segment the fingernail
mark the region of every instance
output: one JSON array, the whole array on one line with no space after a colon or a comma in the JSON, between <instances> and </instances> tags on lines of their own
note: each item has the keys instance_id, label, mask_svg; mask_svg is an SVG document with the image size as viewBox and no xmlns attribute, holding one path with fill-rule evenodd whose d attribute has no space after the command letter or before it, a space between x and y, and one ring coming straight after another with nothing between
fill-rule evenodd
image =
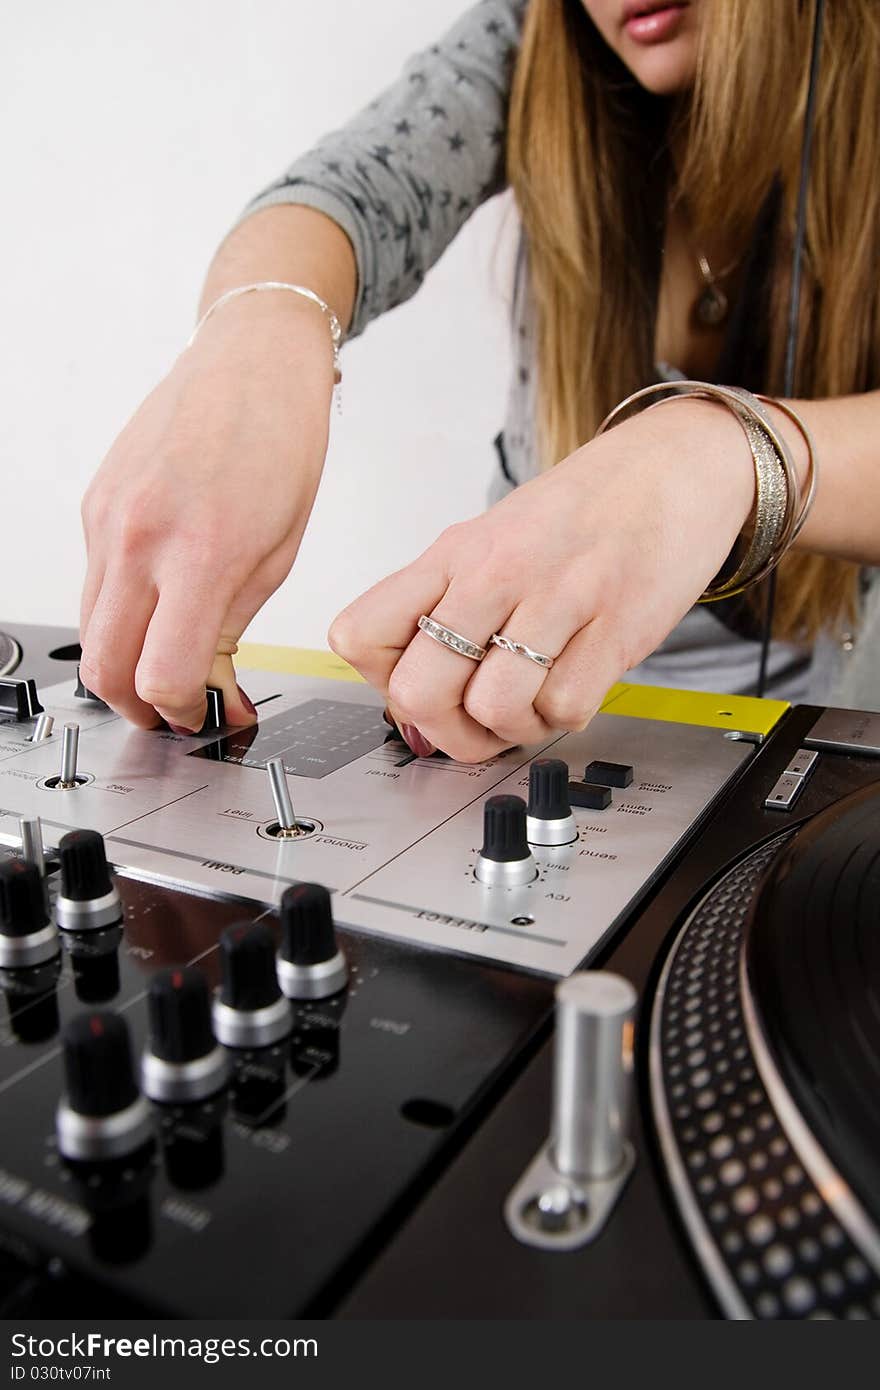
<instances>
[{"instance_id":1,"label":"fingernail","mask_svg":"<svg viewBox=\"0 0 880 1390\"><path fill-rule=\"evenodd\" d=\"M257 712L254 704L244 690L239 685L237 688L239 697L246 710L252 715L256 715Z\"/></svg>"},{"instance_id":2,"label":"fingernail","mask_svg":"<svg viewBox=\"0 0 880 1390\"><path fill-rule=\"evenodd\" d=\"M430 757L436 750L435 746L427 740L415 726L410 724L404 724L399 727L405 741L413 753L420 757Z\"/></svg>"},{"instance_id":3,"label":"fingernail","mask_svg":"<svg viewBox=\"0 0 880 1390\"><path fill-rule=\"evenodd\" d=\"M175 725L169 722L168 723L168 728L177 735L184 736L192 736L193 731L182 726Z\"/></svg>"}]
</instances>

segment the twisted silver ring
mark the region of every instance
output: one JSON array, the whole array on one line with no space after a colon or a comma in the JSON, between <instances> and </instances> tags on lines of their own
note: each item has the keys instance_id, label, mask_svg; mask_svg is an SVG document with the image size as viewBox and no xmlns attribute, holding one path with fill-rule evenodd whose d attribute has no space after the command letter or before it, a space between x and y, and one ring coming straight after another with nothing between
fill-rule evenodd
<instances>
[{"instance_id":1,"label":"twisted silver ring","mask_svg":"<svg viewBox=\"0 0 880 1390\"><path fill-rule=\"evenodd\" d=\"M554 665L554 658L536 651L526 645L496 633L491 636L490 643L498 647L524 657L548 670Z\"/></svg>"},{"instance_id":2,"label":"twisted silver ring","mask_svg":"<svg viewBox=\"0 0 880 1390\"><path fill-rule=\"evenodd\" d=\"M426 615L421 615L418 621L418 628L428 636L456 653L476 662L482 661L486 654L487 649L435 621Z\"/></svg>"}]
</instances>

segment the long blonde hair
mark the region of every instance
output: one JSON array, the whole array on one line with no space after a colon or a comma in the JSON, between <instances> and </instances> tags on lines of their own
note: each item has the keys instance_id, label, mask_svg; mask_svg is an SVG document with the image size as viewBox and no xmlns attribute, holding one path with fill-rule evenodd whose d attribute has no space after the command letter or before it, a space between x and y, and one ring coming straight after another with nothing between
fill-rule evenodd
<instances>
[{"instance_id":1,"label":"long blonde hair","mask_svg":"<svg viewBox=\"0 0 880 1390\"><path fill-rule=\"evenodd\" d=\"M666 209L672 196L685 198L696 238L721 225L737 240L746 242L776 189L780 191L773 229L761 380L739 383L781 394L790 260L801 134L808 79L812 5L787 0L703 0L697 74L686 109L644 92L598 35L580 0L531 0L513 82L507 150L508 171L524 226L536 329L538 372L538 436L542 465L553 463L590 438L609 408L632 391L654 379L654 336ZM804 399L841 395L880 387L880 7L875 0L834 0L826 6L808 205L796 391ZM853 621L859 568L835 559L801 554L788 557L781 568L775 630L779 636L810 638L823 626ZM683 125L685 154L674 186L667 136L673 119Z\"/></svg>"}]
</instances>

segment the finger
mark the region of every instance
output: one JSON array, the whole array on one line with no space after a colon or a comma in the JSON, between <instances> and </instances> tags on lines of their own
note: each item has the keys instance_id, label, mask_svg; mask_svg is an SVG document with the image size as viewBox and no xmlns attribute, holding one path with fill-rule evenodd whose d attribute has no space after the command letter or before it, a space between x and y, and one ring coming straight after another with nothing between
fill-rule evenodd
<instances>
[{"instance_id":1,"label":"finger","mask_svg":"<svg viewBox=\"0 0 880 1390\"><path fill-rule=\"evenodd\" d=\"M84 643L93 611L103 584L105 569L103 558L99 561L90 558L80 598L80 618L79 629L81 647Z\"/></svg>"},{"instance_id":2,"label":"finger","mask_svg":"<svg viewBox=\"0 0 880 1390\"><path fill-rule=\"evenodd\" d=\"M84 685L124 717L143 728L154 728L158 722L155 708L137 694L135 684L135 672L146 632L156 605L157 593L154 585L132 581L132 573L127 567L124 578L111 566L106 571L82 636L81 677Z\"/></svg>"},{"instance_id":3,"label":"finger","mask_svg":"<svg viewBox=\"0 0 880 1390\"><path fill-rule=\"evenodd\" d=\"M464 698L465 709L472 717L510 745L539 743L561 726L550 726L535 707L535 702L549 674L548 669L521 654L491 645L485 658L467 685ZM531 600L520 604L500 630L502 634L556 660L580 625L578 618L570 614L561 602L548 602L545 598L540 605Z\"/></svg>"},{"instance_id":4,"label":"finger","mask_svg":"<svg viewBox=\"0 0 880 1390\"><path fill-rule=\"evenodd\" d=\"M607 618L600 617L586 624L569 642L543 683L535 701L537 711L552 728L576 731L585 728L600 707L609 689L621 676L625 668Z\"/></svg>"},{"instance_id":5,"label":"finger","mask_svg":"<svg viewBox=\"0 0 880 1390\"><path fill-rule=\"evenodd\" d=\"M474 661L451 649L418 629L392 672L388 689L390 700L428 740L455 757L468 762L490 756L510 743L468 712L466 692L480 667ZM485 646L491 633L507 618L510 600L493 586L476 586L454 581L429 615L434 621L480 646Z\"/></svg>"},{"instance_id":6,"label":"finger","mask_svg":"<svg viewBox=\"0 0 880 1390\"><path fill-rule=\"evenodd\" d=\"M135 674L136 689L141 699L155 708L164 720L178 729L197 731L204 722L207 708L205 691L214 661L229 600L228 592L217 585L215 572L198 574L191 571L186 580L177 576L162 587L145 638Z\"/></svg>"},{"instance_id":7,"label":"finger","mask_svg":"<svg viewBox=\"0 0 880 1390\"><path fill-rule=\"evenodd\" d=\"M417 632L418 617L423 613L430 613L446 592L450 577L439 547L434 546L416 561L374 585L339 614L329 629L328 640L332 650L349 662L376 689L387 695L390 677L402 654Z\"/></svg>"},{"instance_id":8,"label":"finger","mask_svg":"<svg viewBox=\"0 0 880 1390\"><path fill-rule=\"evenodd\" d=\"M208 682L223 692L226 723L238 727L254 724L256 709L246 691L240 687L232 659L237 654L237 643L257 612L281 584L290 572L302 530L300 526L292 537L287 538L260 562L235 595L225 616Z\"/></svg>"}]
</instances>

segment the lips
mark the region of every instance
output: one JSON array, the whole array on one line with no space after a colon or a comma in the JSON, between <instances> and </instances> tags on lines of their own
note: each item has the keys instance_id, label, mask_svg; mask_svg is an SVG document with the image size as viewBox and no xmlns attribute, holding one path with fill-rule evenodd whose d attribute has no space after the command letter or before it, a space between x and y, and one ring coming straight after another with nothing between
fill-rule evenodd
<instances>
[{"instance_id":1,"label":"lips","mask_svg":"<svg viewBox=\"0 0 880 1390\"><path fill-rule=\"evenodd\" d=\"M651 46L661 44L676 37L682 28L690 0L629 0L624 12L623 28L630 39L641 46Z\"/></svg>"},{"instance_id":2,"label":"lips","mask_svg":"<svg viewBox=\"0 0 880 1390\"><path fill-rule=\"evenodd\" d=\"M628 0L624 6L623 19L624 25L629 23L632 19L645 17L666 9L683 9L688 7L690 0Z\"/></svg>"}]
</instances>

